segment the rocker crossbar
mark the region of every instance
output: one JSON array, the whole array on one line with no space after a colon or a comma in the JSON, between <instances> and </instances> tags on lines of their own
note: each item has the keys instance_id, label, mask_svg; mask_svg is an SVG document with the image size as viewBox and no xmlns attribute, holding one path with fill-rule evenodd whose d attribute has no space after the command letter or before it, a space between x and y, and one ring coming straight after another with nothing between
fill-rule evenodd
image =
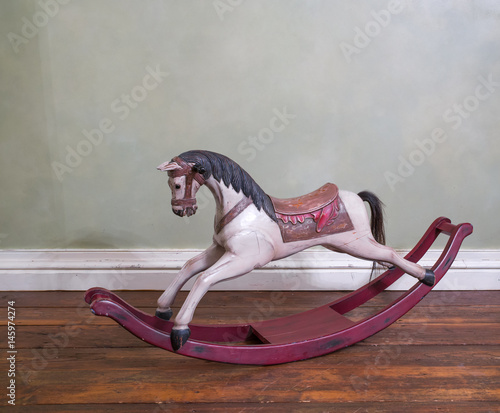
<instances>
[{"instance_id":1,"label":"rocker crossbar","mask_svg":"<svg viewBox=\"0 0 500 413\"><path fill-rule=\"evenodd\" d=\"M405 273L399 268L391 268L368 284L329 304L304 312L286 317L255 323L232 325L190 325L191 333L190 338L177 354L208 360L240 364L271 365L306 359L324 355L359 342L387 327L404 315L433 289L419 282L409 290L377 313L358 321L353 321L344 315L383 292ZM173 322L160 319L135 308L110 291L102 288L90 288L85 295L85 299L94 314L111 318L134 335L150 344L173 352L170 338ZM435 220L418 243L405 257L409 261L418 262L429 249L440 233L448 235L449 239L441 255L432 268L436 278L436 284L443 278L453 262L465 237L471 234L473 230L472 225L468 223L453 225L448 218L441 217Z\"/></svg>"}]
</instances>

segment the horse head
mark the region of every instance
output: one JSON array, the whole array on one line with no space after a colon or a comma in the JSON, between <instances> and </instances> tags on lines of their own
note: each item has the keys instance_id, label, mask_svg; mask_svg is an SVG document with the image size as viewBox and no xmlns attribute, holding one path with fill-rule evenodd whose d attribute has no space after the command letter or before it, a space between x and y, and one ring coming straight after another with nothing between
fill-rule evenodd
<instances>
[{"instance_id":1,"label":"horse head","mask_svg":"<svg viewBox=\"0 0 500 413\"><path fill-rule=\"evenodd\" d=\"M169 162L165 162L156 168L161 171L167 171L169 178L168 182L172 192L172 196L171 203L173 212L180 217L194 215L198 207L196 203L196 194L198 190L205 182L203 175L205 171L195 167L194 163L187 163L181 158L175 157Z\"/></svg>"}]
</instances>

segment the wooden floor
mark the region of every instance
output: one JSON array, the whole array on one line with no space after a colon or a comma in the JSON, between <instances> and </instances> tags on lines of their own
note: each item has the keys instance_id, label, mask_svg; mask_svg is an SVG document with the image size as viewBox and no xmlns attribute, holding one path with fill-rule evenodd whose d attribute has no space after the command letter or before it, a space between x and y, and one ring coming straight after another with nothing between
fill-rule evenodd
<instances>
[{"instance_id":1,"label":"wooden floor","mask_svg":"<svg viewBox=\"0 0 500 413\"><path fill-rule=\"evenodd\" d=\"M0 321L2 333L0 370L4 375L1 380L3 390L0 411L53 412L261 412L425 412L500 412L500 291L494 292L432 292L413 310L393 325L363 342L335 353L314 359L270 367L230 365L187 358L149 346L106 318L93 316L84 302L82 292L5 292L0 294L3 308L14 299L16 311L16 409L7 405L5 385L8 381L6 311ZM196 323L246 322L283 316L328 303L342 294L329 292L287 292L280 296L266 292L209 292L196 312ZM153 312L159 292L124 292L120 295L137 307ZM358 317L393 300L400 293L388 292L376 297L351 317Z\"/></svg>"}]
</instances>

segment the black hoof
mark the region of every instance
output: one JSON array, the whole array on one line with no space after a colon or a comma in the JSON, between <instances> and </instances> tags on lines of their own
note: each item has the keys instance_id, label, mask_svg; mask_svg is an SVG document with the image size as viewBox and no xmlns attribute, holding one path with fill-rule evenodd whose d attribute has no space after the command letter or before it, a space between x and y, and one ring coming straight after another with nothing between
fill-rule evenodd
<instances>
[{"instance_id":1,"label":"black hoof","mask_svg":"<svg viewBox=\"0 0 500 413\"><path fill-rule=\"evenodd\" d=\"M426 269L425 273L425 277L421 280L422 283L428 286L434 286L435 282L435 275L433 271L429 269Z\"/></svg>"},{"instance_id":2,"label":"black hoof","mask_svg":"<svg viewBox=\"0 0 500 413\"><path fill-rule=\"evenodd\" d=\"M190 331L189 327L184 329L173 329L171 332L170 339L171 337L171 343L174 351L178 351L187 341L190 336Z\"/></svg>"},{"instance_id":3,"label":"black hoof","mask_svg":"<svg viewBox=\"0 0 500 413\"><path fill-rule=\"evenodd\" d=\"M155 312L156 317L165 320L169 321L173 314L173 311L170 309L166 310L156 310L156 314Z\"/></svg>"}]
</instances>

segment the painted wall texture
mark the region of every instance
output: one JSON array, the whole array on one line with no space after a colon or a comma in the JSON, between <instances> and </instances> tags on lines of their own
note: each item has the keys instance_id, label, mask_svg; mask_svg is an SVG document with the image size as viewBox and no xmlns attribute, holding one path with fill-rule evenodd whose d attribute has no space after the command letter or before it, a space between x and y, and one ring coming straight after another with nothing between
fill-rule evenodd
<instances>
[{"instance_id":1,"label":"painted wall texture","mask_svg":"<svg viewBox=\"0 0 500 413\"><path fill-rule=\"evenodd\" d=\"M500 248L500 189L500 3L496 1L404 1L232 0L184 1L136 0L20 0L0 2L0 248L198 248L211 244L214 204L208 191L200 192L198 214L186 220L172 215L166 175L155 170L157 165L188 149L208 149L226 154L245 168L269 195L288 198L312 191L328 181L355 192L368 189L377 193L386 204L388 242L399 249L412 246L435 217L446 215L454 221L469 221L475 225L475 234L467 240L465 248Z\"/></svg>"}]
</instances>

